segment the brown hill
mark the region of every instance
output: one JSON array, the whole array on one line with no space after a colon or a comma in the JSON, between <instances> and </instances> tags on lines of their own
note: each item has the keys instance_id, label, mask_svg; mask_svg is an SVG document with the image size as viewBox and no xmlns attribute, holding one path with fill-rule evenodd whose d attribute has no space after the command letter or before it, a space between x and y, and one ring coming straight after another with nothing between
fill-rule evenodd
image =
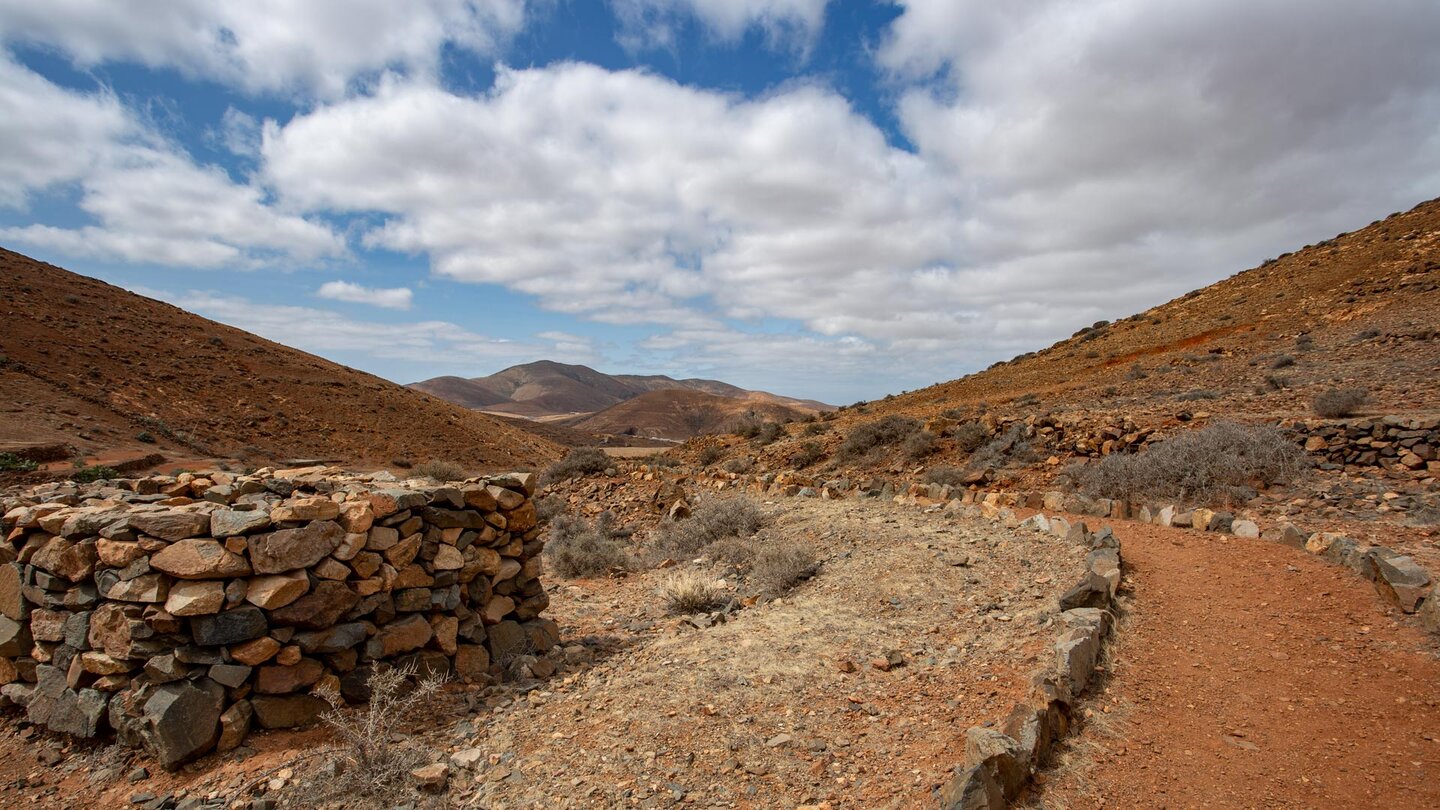
<instances>
[{"instance_id":1,"label":"brown hill","mask_svg":"<svg viewBox=\"0 0 1440 810\"><path fill-rule=\"evenodd\" d=\"M91 279L0 248L0 297L4 310L0 350L0 449L52 445L68 454L109 461L153 453L191 458L233 458L255 465L297 458L324 458L357 465L384 466L395 460L451 460L477 470L539 465L563 452L553 442L458 406Z\"/></svg>"},{"instance_id":2,"label":"brown hill","mask_svg":"<svg viewBox=\"0 0 1440 810\"><path fill-rule=\"evenodd\" d=\"M759 450L738 447L776 468L784 468L802 441L818 441L830 455L858 425L895 413L920 418L1054 418L1067 424L1071 433L1130 425L1126 430L1168 430L1204 414L1250 420L1314 417L1312 401L1318 393L1337 388L1362 388L1369 399L1357 415L1430 415L1440 411L1440 316L1440 201L1430 201L1357 231L1337 235L1129 317L1085 327L1069 338L953 381L843 409L825 421ZM857 461L817 463L811 471L839 468L892 469L967 464L969 454L948 438L940 440L935 453L920 460L901 458L898 450Z\"/></svg>"},{"instance_id":3,"label":"brown hill","mask_svg":"<svg viewBox=\"0 0 1440 810\"><path fill-rule=\"evenodd\" d=\"M803 418L811 412L776 403L762 396L730 397L692 390L658 390L642 394L595 414L569 422L572 427L597 433L626 434L675 440L682 440L700 435L724 432L742 416L749 414L771 421L788 421Z\"/></svg>"},{"instance_id":4,"label":"brown hill","mask_svg":"<svg viewBox=\"0 0 1440 810\"><path fill-rule=\"evenodd\" d=\"M650 392L659 391L696 391L726 398L759 400L809 413L831 410L831 406L811 400L799 400L763 392L750 391L721 381L702 379L679 380L663 375L610 375L585 366L538 361L511 367L492 375L468 380L456 377L439 377L410 385L467 407L534 418L595 413Z\"/></svg>"}]
</instances>

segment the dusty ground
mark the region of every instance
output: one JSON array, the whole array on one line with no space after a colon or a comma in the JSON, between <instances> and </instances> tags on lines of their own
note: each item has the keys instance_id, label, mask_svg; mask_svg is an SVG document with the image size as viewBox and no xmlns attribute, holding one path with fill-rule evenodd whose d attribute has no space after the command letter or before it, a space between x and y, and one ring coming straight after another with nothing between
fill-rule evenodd
<instances>
[{"instance_id":1,"label":"dusty ground","mask_svg":"<svg viewBox=\"0 0 1440 810\"><path fill-rule=\"evenodd\" d=\"M1077 738L1060 770L1031 800L1035 808L1347 807L1440 808L1440 663L1435 642L1378 597L1370 585L1348 571L1291 548L1262 541L1121 522L1115 526L1123 542L1130 595L1127 616L1114 652L1115 673L1093 704L1101 716Z\"/></svg>"},{"instance_id":2,"label":"dusty ground","mask_svg":"<svg viewBox=\"0 0 1440 810\"><path fill-rule=\"evenodd\" d=\"M1073 582L1084 551L1051 536L874 502L790 501L770 506L777 514L759 539L795 538L813 546L824 560L817 576L777 601L741 608L728 622L700 630L664 613L656 587L669 568L616 579L552 580L551 616L561 623L564 644L584 650L587 663L543 683L485 690L456 686L408 734L442 760L452 751L479 748L485 755L473 772L457 771L436 806L508 808L667 806L774 808L829 801L833 807L923 807L963 754L963 733L970 725L996 719L1027 692L1029 678L1056 631L1047 625L1058 594ZM43 807L124 806L136 797L223 797L254 777L328 741L327 731L252 733L245 752L204 759L176 774L165 773L134 751L72 744L11 719L0 739L0 798ZM903 664L883 672L871 662L897 652ZM127 777L138 766L151 772L132 783Z\"/></svg>"}]
</instances>

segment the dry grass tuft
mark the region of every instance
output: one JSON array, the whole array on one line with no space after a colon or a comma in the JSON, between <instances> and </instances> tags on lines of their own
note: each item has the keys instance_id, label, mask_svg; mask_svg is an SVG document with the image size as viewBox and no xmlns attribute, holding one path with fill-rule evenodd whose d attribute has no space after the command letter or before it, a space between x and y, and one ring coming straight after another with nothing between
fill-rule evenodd
<instances>
[{"instance_id":1,"label":"dry grass tuft","mask_svg":"<svg viewBox=\"0 0 1440 810\"><path fill-rule=\"evenodd\" d=\"M432 460L416 465L412 469L413 475L421 477L427 477L441 483L464 480L469 477L468 471L457 463L439 460Z\"/></svg>"},{"instance_id":2,"label":"dry grass tuft","mask_svg":"<svg viewBox=\"0 0 1440 810\"><path fill-rule=\"evenodd\" d=\"M668 575L660 584L661 595L668 613L676 615L706 612L721 608L731 600L731 592L721 582L693 570L681 570Z\"/></svg>"},{"instance_id":3,"label":"dry grass tuft","mask_svg":"<svg viewBox=\"0 0 1440 810\"><path fill-rule=\"evenodd\" d=\"M817 560L813 550L796 542L779 542L764 546L755 556L748 578L765 596L775 597L783 594L816 572Z\"/></svg>"}]
</instances>

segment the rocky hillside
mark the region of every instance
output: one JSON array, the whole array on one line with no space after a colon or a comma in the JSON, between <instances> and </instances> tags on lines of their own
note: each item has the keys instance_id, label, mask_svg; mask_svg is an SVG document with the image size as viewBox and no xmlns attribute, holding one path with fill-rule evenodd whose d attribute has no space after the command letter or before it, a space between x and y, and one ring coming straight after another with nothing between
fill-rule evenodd
<instances>
[{"instance_id":1,"label":"rocky hillside","mask_svg":"<svg viewBox=\"0 0 1440 810\"><path fill-rule=\"evenodd\" d=\"M71 457L113 463L157 452L169 458L231 458L250 465L302 458L375 466L448 459L479 471L540 465L562 454L554 442L470 410L94 280L0 248L0 298L4 322L0 342L0 451L24 451L67 463Z\"/></svg>"},{"instance_id":2,"label":"rocky hillside","mask_svg":"<svg viewBox=\"0 0 1440 810\"><path fill-rule=\"evenodd\" d=\"M610 375L582 366L544 360L511 367L490 376L470 379L448 376L413 383L412 387L467 407L534 418L593 414L651 392L664 391L698 392L717 397L775 404L806 413L830 410L831 406L815 401L794 399L764 392L750 391L721 381L701 379L678 380L664 375ZM677 414L675 420L684 421L685 414Z\"/></svg>"},{"instance_id":3,"label":"rocky hillside","mask_svg":"<svg viewBox=\"0 0 1440 810\"><path fill-rule=\"evenodd\" d=\"M578 429L598 433L682 440L702 435L725 432L742 416L752 414L762 419L779 422L794 421L816 413L776 402L761 396L732 397L692 390L656 390L637 396L595 414L578 418L567 423Z\"/></svg>"}]
</instances>

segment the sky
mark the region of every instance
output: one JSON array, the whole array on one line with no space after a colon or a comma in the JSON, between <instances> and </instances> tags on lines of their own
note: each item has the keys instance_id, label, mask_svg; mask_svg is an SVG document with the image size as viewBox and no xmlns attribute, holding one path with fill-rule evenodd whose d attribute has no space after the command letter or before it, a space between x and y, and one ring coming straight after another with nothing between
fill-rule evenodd
<instances>
[{"instance_id":1,"label":"sky","mask_svg":"<svg viewBox=\"0 0 1440 810\"><path fill-rule=\"evenodd\" d=\"M1120 318L1440 194L1440 4L1429 0L1033 0L999 3L992 0L305 0L0 0L0 245L402 383L444 374L479 376L537 358L587 364L605 371L699 376L841 404L930 385L1045 346L1096 320Z\"/></svg>"}]
</instances>

